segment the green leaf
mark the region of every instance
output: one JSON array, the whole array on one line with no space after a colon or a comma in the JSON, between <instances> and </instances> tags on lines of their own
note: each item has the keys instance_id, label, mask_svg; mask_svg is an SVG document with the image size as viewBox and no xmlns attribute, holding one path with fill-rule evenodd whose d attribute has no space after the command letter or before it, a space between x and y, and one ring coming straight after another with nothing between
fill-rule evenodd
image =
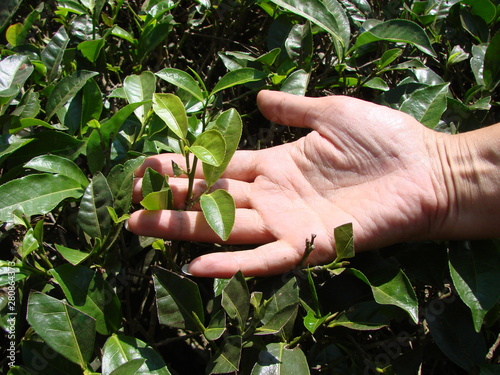
<instances>
[{"instance_id":1,"label":"green leaf","mask_svg":"<svg viewBox=\"0 0 500 375\"><path fill-rule=\"evenodd\" d=\"M165 68L155 74L162 79L188 92L199 101L202 102L204 101L204 95L197 81L188 73L178 69L172 68Z\"/></svg>"},{"instance_id":2,"label":"green leaf","mask_svg":"<svg viewBox=\"0 0 500 375\"><path fill-rule=\"evenodd\" d=\"M310 74L305 71L301 69L294 72L287 76L287 78L283 81L281 86L280 91L285 92L296 95L304 96L306 94L307 88L310 78Z\"/></svg>"},{"instance_id":3,"label":"green leaf","mask_svg":"<svg viewBox=\"0 0 500 375\"><path fill-rule=\"evenodd\" d=\"M22 357L23 365L27 368L33 371L28 373L29 375L33 375L35 369L39 375L79 375L84 373L81 367L56 352L44 342L38 341L35 336L32 340L23 340L21 344L22 346Z\"/></svg>"},{"instance_id":4,"label":"green leaf","mask_svg":"<svg viewBox=\"0 0 500 375\"><path fill-rule=\"evenodd\" d=\"M500 269L498 266L500 263L500 250L491 242L483 241L485 242L459 243L454 243L449 250L449 264L450 274L457 292L464 303L468 306L471 311L475 329L479 333L486 313L496 305L500 300Z\"/></svg>"},{"instance_id":5,"label":"green leaf","mask_svg":"<svg viewBox=\"0 0 500 375\"><path fill-rule=\"evenodd\" d=\"M153 276L158 310L158 317L160 323L171 327L192 330L200 330L199 322L204 322L204 309L198 285L188 278L156 266Z\"/></svg>"},{"instance_id":6,"label":"green leaf","mask_svg":"<svg viewBox=\"0 0 500 375\"><path fill-rule=\"evenodd\" d=\"M96 327L97 332L103 335L109 335L117 330L121 324L122 317L120 301L112 288L104 279L101 273L83 266L75 266L68 264L64 264L50 271L55 280L61 287L68 302L76 308L95 319Z\"/></svg>"},{"instance_id":7,"label":"green leaf","mask_svg":"<svg viewBox=\"0 0 500 375\"><path fill-rule=\"evenodd\" d=\"M7 57L0 61L0 92L1 96L6 96L4 95L12 96L16 95L29 77L33 71L33 66L29 64L29 60L26 56L20 55L13 55ZM7 94L1 94L7 91L9 91Z\"/></svg>"},{"instance_id":8,"label":"green leaf","mask_svg":"<svg viewBox=\"0 0 500 375\"><path fill-rule=\"evenodd\" d=\"M207 374L218 374L237 373L239 370L239 365L241 357L242 347L242 336L236 335L231 336L224 337L224 343L220 349L210 361L207 367Z\"/></svg>"},{"instance_id":9,"label":"green leaf","mask_svg":"<svg viewBox=\"0 0 500 375\"><path fill-rule=\"evenodd\" d=\"M293 320L296 316L299 304L299 289L295 278L293 277L285 282L273 282L270 299L266 305L264 315L261 320L263 325L257 329L256 334L272 334L280 332L290 320Z\"/></svg>"},{"instance_id":10,"label":"green leaf","mask_svg":"<svg viewBox=\"0 0 500 375\"><path fill-rule=\"evenodd\" d=\"M90 183L87 178L80 168L72 161L66 158L55 155L42 155L32 159L24 165L24 167L36 170L41 172L45 172L63 175L76 181L84 188Z\"/></svg>"},{"instance_id":11,"label":"green leaf","mask_svg":"<svg viewBox=\"0 0 500 375\"><path fill-rule=\"evenodd\" d=\"M10 20L15 14L18 8L21 4L23 0L5 0L2 4L2 12L0 12L0 31L2 31L6 26Z\"/></svg>"},{"instance_id":12,"label":"green leaf","mask_svg":"<svg viewBox=\"0 0 500 375\"><path fill-rule=\"evenodd\" d=\"M240 332L244 331L250 308L250 296L247 284L243 275L239 270L229 281L222 291L222 299L221 304L230 319L236 322Z\"/></svg>"},{"instance_id":13,"label":"green leaf","mask_svg":"<svg viewBox=\"0 0 500 375\"><path fill-rule=\"evenodd\" d=\"M34 174L10 181L0 187L0 195L2 198L0 201L0 221L9 222L13 220L12 212L21 206L26 216L48 213L64 200L70 198L78 198L82 196L83 191L81 185L73 179L61 175L43 174Z\"/></svg>"},{"instance_id":14,"label":"green leaf","mask_svg":"<svg viewBox=\"0 0 500 375\"><path fill-rule=\"evenodd\" d=\"M34 235L34 231L31 227L26 233L23 239L21 247L18 250L20 254L23 261L28 255L39 247L39 244L37 240Z\"/></svg>"},{"instance_id":15,"label":"green leaf","mask_svg":"<svg viewBox=\"0 0 500 375\"><path fill-rule=\"evenodd\" d=\"M266 350L259 353L258 361L254 366L250 375L284 374L298 374L305 375L310 374L309 367L307 360L302 350L297 346L292 349L287 349L287 343L271 343L266 346Z\"/></svg>"},{"instance_id":16,"label":"green leaf","mask_svg":"<svg viewBox=\"0 0 500 375\"><path fill-rule=\"evenodd\" d=\"M83 231L92 238L99 238L104 240L111 228L111 219L106 206L113 207L113 197L109 186L105 177L101 173L97 173L92 180L86 189L81 202L77 217L78 224Z\"/></svg>"},{"instance_id":17,"label":"green leaf","mask_svg":"<svg viewBox=\"0 0 500 375\"><path fill-rule=\"evenodd\" d=\"M235 221L235 211L236 209L233 197L226 191L221 189L218 189L211 193L202 195L200 199L201 208L205 218L210 226L219 237L224 241L228 239Z\"/></svg>"},{"instance_id":18,"label":"green leaf","mask_svg":"<svg viewBox=\"0 0 500 375\"><path fill-rule=\"evenodd\" d=\"M129 160L124 164L115 165L106 178L113 197L113 207L117 216L120 217L129 213L132 202L132 197L134 181L134 172L143 162L146 157L140 157Z\"/></svg>"},{"instance_id":19,"label":"green leaf","mask_svg":"<svg viewBox=\"0 0 500 375\"><path fill-rule=\"evenodd\" d=\"M70 263L74 265L78 265L86 259L91 255L91 253L85 252L78 250L70 248L57 244L55 244L56 249L63 257L65 259Z\"/></svg>"},{"instance_id":20,"label":"green leaf","mask_svg":"<svg viewBox=\"0 0 500 375\"><path fill-rule=\"evenodd\" d=\"M172 192L169 187L159 191L152 192L145 196L143 200L139 203L147 210L169 210L173 208L173 197Z\"/></svg>"},{"instance_id":21,"label":"green leaf","mask_svg":"<svg viewBox=\"0 0 500 375\"><path fill-rule=\"evenodd\" d=\"M344 57L344 49L348 46L350 37L350 28L348 19L344 10L337 0L327 0L322 2L318 0L307 1L293 0L270 0L274 3L293 13L303 17L309 20L314 24L320 27L330 34L339 44L337 48L337 52L340 56Z\"/></svg>"},{"instance_id":22,"label":"green leaf","mask_svg":"<svg viewBox=\"0 0 500 375\"><path fill-rule=\"evenodd\" d=\"M219 339L223 334L226 330L226 315L224 310L219 310L214 314L213 314L210 320L209 324L206 328L203 333L207 340L213 341Z\"/></svg>"},{"instance_id":23,"label":"green leaf","mask_svg":"<svg viewBox=\"0 0 500 375\"><path fill-rule=\"evenodd\" d=\"M399 109L403 112L408 113L424 125L432 129L436 127L440 120L442 115L447 107L447 101L449 82L437 85L424 87L424 88L414 91L401 105Z\"/></svg>"},{"instance_id":24,"label":"green leaf","mask_svg":"<svg viewBox=\"0 0 500 375\"><path fill-rule=\"evenodd\" d=\"M405 43L413 45L423 52L436 58L437 56L424 30L417 24L411 21L400 19L394 19L376 25L358 36L353 49L357 49L366 44L377 41L385 41Z\"/></svg>"},{"instance_id":25,"label":"green leaf","mask_svg":"<svg viewBox=\"0 0 500 375\"><path fill-rule=\"evenodd\" d=\"M48 72L47 81L51 82L55 79L58 74L60 69L60 65L69 42L69 37L63 25L55 34L42 52L41 55L41 59L46 68Z\"/></svg>"},{"instance_id":26,"label":"green leaf","mask_svg":"<svg viewBox=\"0 0 500 375\"><path fill-rule=\"evenodd\" d=\"M137 358L124 363L113 370L110 374L111 375L135 375L144 364L146 360L145 358Z\"/></svg>"},{"instance_id":27,"label":"green leaf","mask_svg":"<svg viewBox=\"0 0 500 375\"><path fill-rule=\"evenodd\" d=\"M168 368L160 355L151 347L139 339L119 334L112 334L107 340L103 347L102 368L101 370L103 375L109 375L123 365L136 360L146 360L135 374L138 375L170 375ZM134 367L136 365L127 365Z\"/></svg>"},{"instance_id":28,"label":"green leaf","mask_svg":"<svg viewBox=\"0 0 500 375\"><path fill-rule=\"evenodd\" d=\"M148 71L144 71L139 75L130 75L125 78L123 85L126 97L129 103L147 102L142 106L136 108L134 112L143 125L147 118L151 106L151 102L156 86L156 79L153 73Z\"/></svg>"},{"instance_id":29,"label":"green leaf","mask_svg":"<svg viewBox=\"0 0 500 375\"><path fill-rule=\"evenodd\" d=\"M97 61L101 51L105 44L105 39L96 39L94 40L89 40L81 42L77 47L77 51L78 49L86 59L93 63Z\"/></svg>"},{"instance_id":30,"label":"green leaf","mask_svg":"<svg viewBox=\"0 0 500 375\"><path fill-rule=\"evenodd\" d=\"M99 73L83 70L81 71L77 71L70 76L64 78L57 84L47 100L46 110L47 114L46 119L47 121L61 108L83 88L89 79L97 75Z\"/></svg>"},{"instance_id":31,"label":"green leaf","mask_svg":"<svg viewBox=\"0 0 500 375\"><path fill-rule=\"evenodd\" d=\"M345 259L353 258L355 255L353 234L353 230L352 223L348 223L335 228L334 229L334 235L336 250L336 256L338 261Z\"/></svg>"},{"instance_id":32,"label":"green leaf","mask_svg":"<svg viewBox=\"0 0 500 375\"><path fill-rule=\"evenodd\" d=\"M27 144L33 141L33 139L24 139L20 141L13 141L12 143L8 143L8 141L6 137L7 142L4 142L3 136L1 139L0 148L0 166L4 160L11 154L17 150L21 148Z\"/></svg>"},{"instance_id":33,"label":"green leaf","mask_svg":"<svg viewBox=\"0 0 500 375\"><path fill-rule=\"evenodd\" d=\"M149 27L145 28L139 39L137 51L137 55L141 61L156 47L166 39L172 28L172 26L168 19L164 22L160 23L152 22Z\"/></svg>"},{"instance_id":34,"label":"green leaf","mask_svg":"<svg viewBox=\"0 0 500 375\"><path fill-rule=\"evenodd\" d=\"M483 74L485 87L492 91L496 88L500 80L500 32L497 33L491 40L486 50L484 58L484 69Z\"/></svg>"},{"instance_id":35,"label":"green leaf","mask_svg":"<svg viewBox=\"0 0 500 375\"><path fill-rule=\"evenodd\" d=\"M384 52L380 58L376 63L378 67L379 70L382 70L393 62L403 53L403 49L401 48L393 48L395 49L390 49Z\"/></svg>"},{"instance_id":36,"label":"green leaf","mask_svg":"<svg viewBox=\"0 0 500 375\"><path fill-rule=\"evenodd\" d=\"M387 274L371 276L373 277L369 280L364 273L354 268L348 268L346 271L350 273L370 286L375 300L379 304L385 305L385 304L398 306L407 312L414 322L418 324L418 301L412 286L406 275L401 269L397 270L382 269Z\"/></svg>"},{"instance_id":37,"label":"green leaf","mask_svg":"<svg viewBox=\"0 0 500 375\"><path fill-rule=\"evenodd\" d=\"M198 136L193 144L189 148L190 151L203 162L212 166L218 167L225 161L226 149L226 142L221 132L215 129L211 129L205 131Z\"/></svg>"},{"instance_id":38,"label":"green leaf","mask_svg":"<svg viewBox=\"0 0 500 375\"><path fill-rule=\"evenodd\" d=\"M29 297L28 303L27 320L36 333L54 350L68 359L73 362L79 364L82 369L85 369L93 354L95 335L95 320L91 317L76 309L64 302L39 292L32 292Z\"/></svg>"},{"instance_id":39,"label":"green leaf","mask_svg":"<svg viewBox=\"0 0 500 375\"><path fill-rule=\"evenodd\" d=\"M426 321L433 339L441 351L452 361L470 373L480 365L484 363L486 354L488 350L483 335L475 331L468 308L457 297L448 299L434 300L434 303L424 310Z\"/></svg>"},{"instance_id":40,"label":"green leaf","mask_svg":"<svg viewBox=\"0 0 500 375\"><path fill-rule=\"evenodd\" d=\"M471 8L471 13L480 17L487 23L491 22L495 19L496 13L496 8L494 4L489 0L464 0L463 3L469 5Z\"/></svg>"},{"instance_id":41,"label":"green leaf","mask_svg":"<svg viewBox=\"0 0 500 375\"><path fill-rule=\"evenodd\" d=\"M160 173L149 167L147 167L144 173L142 180L142 193L144 197L145 197L151 193L155 192L159 192L168 187L168 175L163 175Z\"/></svg>"},{"instance_id":42,"label":"green leaf","mask_svg":"<svg viewBox=\"0 0 500 375\"><path fill-rule=\"evenodd\" d=\"M258 81L267 77L267 74L259 70L252 68L243 68L235 70L229 72L221 78L214 88L210 94L212 96L221 91L228 88L247 83L251 82Z\"/></svg>"},{"instance_id":43,"label":"green leaf","mask_svg":"<svg viewBox=\"0 0 500 375\"><path fill-rule=\"evenodd\" d=\"M153 94L153 110L167 125L169 129L173 131L180 139L186 139L188 128L188 121L186 112L183 103L178 96L171 94Z\"/></svg>"}]
</instances>

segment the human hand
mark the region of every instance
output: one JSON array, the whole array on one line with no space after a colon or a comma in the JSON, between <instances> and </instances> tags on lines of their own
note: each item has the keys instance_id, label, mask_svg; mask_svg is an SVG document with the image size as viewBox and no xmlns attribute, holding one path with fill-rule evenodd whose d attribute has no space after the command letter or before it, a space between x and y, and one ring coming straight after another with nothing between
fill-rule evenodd
<instances>
[{"instance_id":1,"label":"human hand","mask_svg":"<svg viewBox=\"0 0 500 375\"><path fill-rule=\"evenodd\" d=\"M439 221L438 207L446 194L440 190L439 169L435 164L437 139L441 135L424 127L409 115L384 107L349 97L337 96L318 98L305 98L277 92L265 91L258 94L258 107L269 120L280 124L313 129L308 135L294 142L258 151L237 151L222 178L212 189L225 188L234 197L237 208L235 225L227 243L261 245L252 250L206 254L192 261L188 270L194 276L229 277L240 269L246 276L279 274L293 269L301 260L305 247L305 240L316 234L315 249L306 260L310 265L331 262L335 257L333 228L349 222L353 222L354 240L357 251L372 249L414 238L433 237L434 223ZM137 234L179 240L218 242L218 238L205 221L198 206L189 211L134 211L128 223L129 229ZM164 174L172 175L171 159L183 166L182 155L163 154L148 158L136 174L140 177L148 166ZM169 178L177 207L181 207L187 191L187 178ZM135 185L134 200L140 201L140 178ZM203 180L196 183L199 194L204 190ZM200 168L198 179L203 176Z\"/></svg>"}]
</instances>

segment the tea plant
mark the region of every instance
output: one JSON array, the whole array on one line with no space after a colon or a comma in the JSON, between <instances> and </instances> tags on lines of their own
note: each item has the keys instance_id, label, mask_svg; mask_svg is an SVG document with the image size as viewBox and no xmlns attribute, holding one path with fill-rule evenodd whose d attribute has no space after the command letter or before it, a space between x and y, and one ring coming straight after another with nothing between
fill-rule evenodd
<instances>
[{"instance_id":1,"label":"tea plant","mask_svg":"<svg viewBox=\"0 0 500 375\"><path fill-rule=\"evenodd\" d=\"M2 373L15 374L291 374L493 374L499 372L500 247L497 240L412 242L357 255L350 223L335 229L337 257L331 264L307 268L307 255L314 251L314 233L304 240L305 256L295 270L281 276L247 279L240 272L229 279L196 279L180 272L181 266L204 252L236 250L247 246L193 243L135 236L123 229L130 211L140 207L132 204L134 173L147 156L165 152L182 154L184 166L173 164L174 175L187 177L188 192L183 209L199 204L208 223L224 244L236 219L233 198L223 189L213 189L237 149L255 149L292 141L304 134L305 129L288 129L263 121L255 107L255 92L264 88L311 96L347 94L400 109L436 131L455 133L498 122L498 83L500 79L499 2L494 0L408 1L296 0L188 1L62 0L54 2L7 0L0 5L0 224L0 290ZM148 167L143 178L141 207L151 210L175 209L167 177ZM196 195L194 171L201 165L205 187Z\"/></svg>"}]
</instances>

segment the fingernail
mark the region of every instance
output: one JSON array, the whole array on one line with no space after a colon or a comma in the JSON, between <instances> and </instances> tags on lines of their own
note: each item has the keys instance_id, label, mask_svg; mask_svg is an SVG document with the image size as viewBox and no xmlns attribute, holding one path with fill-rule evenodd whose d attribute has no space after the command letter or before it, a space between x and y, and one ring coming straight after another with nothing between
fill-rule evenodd
<instances>
[{"instance_id":1,"label":"fingernail","mask_svg":"<svg viewBox=\"0 0 500 375\"><path fill-rule=\"evenodd\" d=\"M128 231L129 231L129 227L128 220L129 219L125 220L124 224L124 228Z\"/></svg>"},{"instance_id":2,"label":"fingernail","mask_svg":"<svg viewBox=\"0 0 500 375\"><path fill-rule=\"evenodd\" d=\"M189 263L185 264L184 264L181 269L183 273L189 276L193 276L189 273Z\"/></svg>"}]
</instances>

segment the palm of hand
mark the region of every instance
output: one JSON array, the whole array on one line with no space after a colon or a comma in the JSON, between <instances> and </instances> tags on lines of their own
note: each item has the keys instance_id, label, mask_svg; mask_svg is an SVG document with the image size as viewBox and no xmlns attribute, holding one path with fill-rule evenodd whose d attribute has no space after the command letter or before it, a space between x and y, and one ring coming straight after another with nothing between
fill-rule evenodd
<instances>
[{"instance_id":1,"label":"palm of hand","mask_svg":"<svg viewBox=\"0 0 500 375\"><path fill-rule=\"evenodd\" d=\"M353 223L356 246L358 250L373 248L413 237L427 230L427 223L420 220L435 208L435 197L429 156L426 147L426 139L434 134L408 116L395 111L351 98L337 97L316 99L282 96L276 93L267 93L259 102L262 112L273 121L287 125L312 127L313 131L298 141L256 152L238 152L233 159L222 182L234 196L238 208L235 226L228 242L263 244L255 249L231 253L208 254L193 261L189 269L191 273L201 276L229 277L240 269L247 275L265 275L286 272L298 264L305 249L305 240L316 234L315 249L308 259L311 264L325 263L335 258L333 231L335 227L349 222ZM182 220L194 222L192 231L184 235L185 239L211 239L207 226L198 215ZM166 236L174 231L172 227L156 228Z\"/></svg>"}]
</instances>

